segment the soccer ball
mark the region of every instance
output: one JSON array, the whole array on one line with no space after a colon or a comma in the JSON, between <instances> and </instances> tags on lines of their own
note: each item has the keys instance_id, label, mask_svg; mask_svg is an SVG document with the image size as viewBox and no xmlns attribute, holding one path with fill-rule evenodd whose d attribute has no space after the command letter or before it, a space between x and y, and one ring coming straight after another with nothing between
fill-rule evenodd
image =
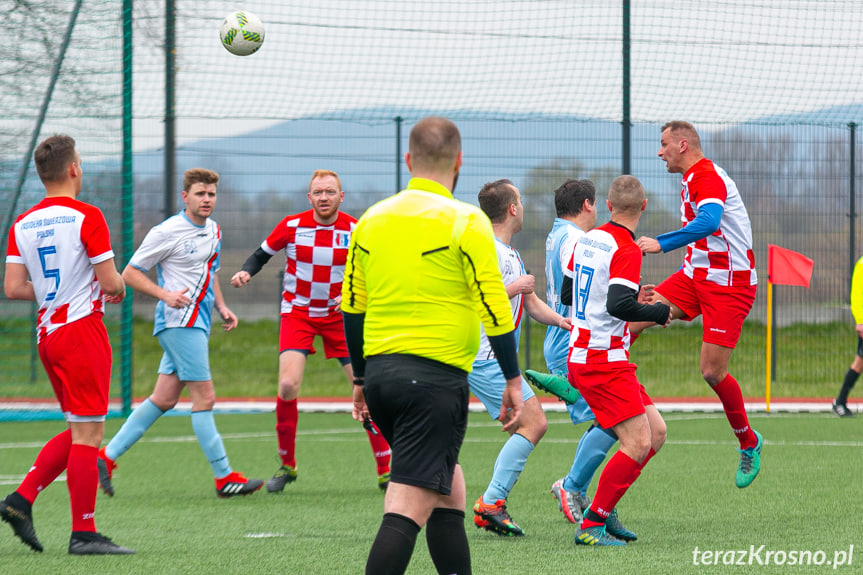
<instances>
[{"instance_id":1,"label":"soccer ball","mask_svg":"<svg viewBox=\"0 0 863 575\"><path fill-rule=\"evenodd\" d=\"M255 53L261 46L265 37L265 31L262 21L253 13L241 10L233 12L226 16L220 30L220 37L223 46L234 55L245 56Z\"/></svg>"}]
</instances>

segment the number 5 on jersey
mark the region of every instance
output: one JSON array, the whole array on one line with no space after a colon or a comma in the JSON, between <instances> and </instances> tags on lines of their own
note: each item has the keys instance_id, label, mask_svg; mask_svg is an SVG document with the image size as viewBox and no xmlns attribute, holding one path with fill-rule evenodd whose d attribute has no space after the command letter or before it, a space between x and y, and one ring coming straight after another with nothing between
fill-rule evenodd
<instances>
[{"instance_id":1,"label":"number 5 on jersey","mask_svg":"<svg viewBox=\"0 0 863 575\"><path fill-rule=\"evenodd\" d=\"M46 264L46 256L58 253L55 246L51 245L38 248L38 252L43 273L43 276L47 279L53 278L55 281L55 290L46 294L45 299L46 301L50 301L54 299L59 288L60 278L60 270L56 268L48 268Z\"/></svg>"}]
</instances>

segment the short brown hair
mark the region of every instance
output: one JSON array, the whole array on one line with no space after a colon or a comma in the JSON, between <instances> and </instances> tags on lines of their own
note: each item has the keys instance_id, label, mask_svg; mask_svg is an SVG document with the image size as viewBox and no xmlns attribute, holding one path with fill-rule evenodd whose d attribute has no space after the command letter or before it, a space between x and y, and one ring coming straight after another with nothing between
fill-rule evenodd
<instances>
[{"instance_id":1,"label":"short brown hair","mask_svg":"<svg viewBox=\"0 0 863 575\"><path fill-rule=\"evenodd\" d=\"M63 134L55 134L42 141L34 152L34 159L39 177L43 183L64 181L66 170L70 163L77 162L75 140L70 136Z\"/></svg>"},{"instance_id":2,"label":"short brown hair","mask_svg":"<svg viewBox=\"0 0 863 575\"><path fill-rule=\"evenodd\" d=\"M409 141L409 151L414 170L428 170L437 171L451 167L455 162L461 150L461 142L459 130L453 122L446 118L433 116L429 116L420 120L411 131Z\"/></svg>"},{"instance_id":3,"label":"short brown hair","mask_svg":"<svg viewBox=\"0 0 863 575\"><path fill-rule=\"evenodd\" d=\"M478 202L480 207L493 223L499 223L503 221L509 206L516 203L517 198L514 186L511 180L507 179L501 179L496 181L487 183L482 187L478 195Z\"/></svg>"},{"instance_id":4,"label":"short brown hair","mask_svg":"<svg viewBox=\"0 0 863 575\"><path fill-rule=\"evenodd\" d=\"M192 186L197 183L210 184L218 184L219 180L219 175L217 172L203 168L193 168L188 170L184 173L183 190L189 191Z\"/></svg>"},{"instance_id":5,"label":"short brown hair","mask_svg":"<svg viewBox=\"0 0 863 575\"><path fill-rule=\"evenodd\" d=\"M664 124L661 129L661 132L665 132L665 130L669 130L671 134L685 138L693 148L700 150L701 148L700 138L696 130L690 122L679 121L671 121Z\"/></svg>"},{"instance_id":6,"label":"short brown hair","mask_svg":"<svg viewBox=\"0 0 863 575\"><path fill-rule=\"evenodd\" d=\"M322 177L331 176L335 178L337 182L338 187L338 191L341 191L341 185L339 176L336 172L329 170L325 170L319 169L315 170L309 182L309 191L311 192L312 183L314 180Z\"/></svg>"},{"instance_id":7,"label":"short brown hair","mask_svg":"<svg viewBox=\"0 0 863 575\"><path fill-rule=\"evenodd\" d=\"M633 176L629 175L621 175L613 180L609 189L608 195L608 199L614 211L620 212L626 214L634 214L640 212L645 196L645 191L639 180Z\"/></svg>"}]
</instances>

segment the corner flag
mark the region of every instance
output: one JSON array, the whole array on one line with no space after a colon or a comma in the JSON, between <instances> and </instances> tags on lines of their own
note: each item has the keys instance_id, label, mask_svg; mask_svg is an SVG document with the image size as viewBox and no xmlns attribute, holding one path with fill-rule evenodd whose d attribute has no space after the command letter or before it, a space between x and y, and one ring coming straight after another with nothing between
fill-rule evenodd
<instances>
[{"instance_id":1,"label":"corner flag","mask_svg":"<svg viewBox=\"0 0 863 575\"><path fill-rule=\"evenodd\" d=\"M771 383L773 378L775 357L773 352L775 333L773 329L773 285L782 285L801 286L809 288L814 265L814 261L797 252L774 245L768 244L767 316L766 363L765 402L767 412L769 412L770 406Z\"/></svg>"},{"instance_id":2,"label":"corner flag","mask_svg":"<svg viewBox=\"0 0 863 575\"><path fill-rule=\"evenodd\" d=\"M809 288L814 265L814 261L797 252L774 245L768 245L768 282L777 285L795 285Z\"/></svg>"}]
</instances>

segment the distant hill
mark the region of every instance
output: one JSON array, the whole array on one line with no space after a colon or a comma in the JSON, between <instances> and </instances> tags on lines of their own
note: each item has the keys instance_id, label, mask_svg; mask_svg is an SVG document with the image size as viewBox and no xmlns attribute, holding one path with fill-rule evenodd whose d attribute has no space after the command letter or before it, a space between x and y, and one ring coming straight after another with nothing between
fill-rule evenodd
<instances>
[{"instance_id":1,"label":"distant hill","mask_svg":"<svg viewBox=\"0 0 863 575\"><path fill-rule=\"evenodd\" d=\"M223 174L223 188L251 193L304 191L312 170L324 167L340 173L346 191L388 194L402 187L410 177L402 158L396 159L396 123L379 120L396 116L384 109L356 110L281 122L268 128L221 138L205 138L177 148L178 181L185 169L202 164ZM576 116L534 116L494 114L463 110L453 112L462 134L465 160L455 195L474 202L476 192L486 181L506 177L522 187L530 169L557 158L576 158L588 171L602 168L621 169L621 126L616 122ZM711 140L734 133L770 140L770 124L779 132L792 132L796 156L805 157L814 143L844 128L843 119L863 117L863 104L854 104L792 115L765 116L747 123L701 130L707 157L720 157L717 149L711 149ZM672 210L678 200L678 178L670 176L657 156L660 124L643 123L632 126L632 173L641 179L648 191ZM137 180L149 178L161 181L163 166L162 150L153 150L134 154L134 169ZM401 154L407 150L409 132L415 120L429 114L418 110L401 127ZM400 184L396 183L397 165L401 171Z\"/></svg>"},{"instance_id":2,"label":"distant hill","mask_svg":"<svg viewBox=\"0 0 863 575\"><path fill-rule=\"evenodd\" d=\"M396 189L396 123L368 123L334 120L327 116L286 121L265 129L218 139L203 139L177 149L177 174L190 167L203 164L221 172L232 186L251 193L278 190L293 190L304 188L312 171L319 168L332 169L342 175L345 190L391 192ZM489 120L478 118L457 121L462 135L465 161L456 192L472 195L486 181L507 177L520 186L531 168L555 158L578 158L587 169L621 166L620 125L613 122L576 117L538 117L525 119L520 115ZM655 171L658 127L654 125L638 125L633 130L633 167L636 172L650 164ZM163 166L162 150L153 150L134 154L135 177L161 177ZM407 152L409 130L413 124L403 123L401 137L401 153ZM401 185L410 177L403 160L399 160L401 167Z\"/></svg>"}]
</instances>

